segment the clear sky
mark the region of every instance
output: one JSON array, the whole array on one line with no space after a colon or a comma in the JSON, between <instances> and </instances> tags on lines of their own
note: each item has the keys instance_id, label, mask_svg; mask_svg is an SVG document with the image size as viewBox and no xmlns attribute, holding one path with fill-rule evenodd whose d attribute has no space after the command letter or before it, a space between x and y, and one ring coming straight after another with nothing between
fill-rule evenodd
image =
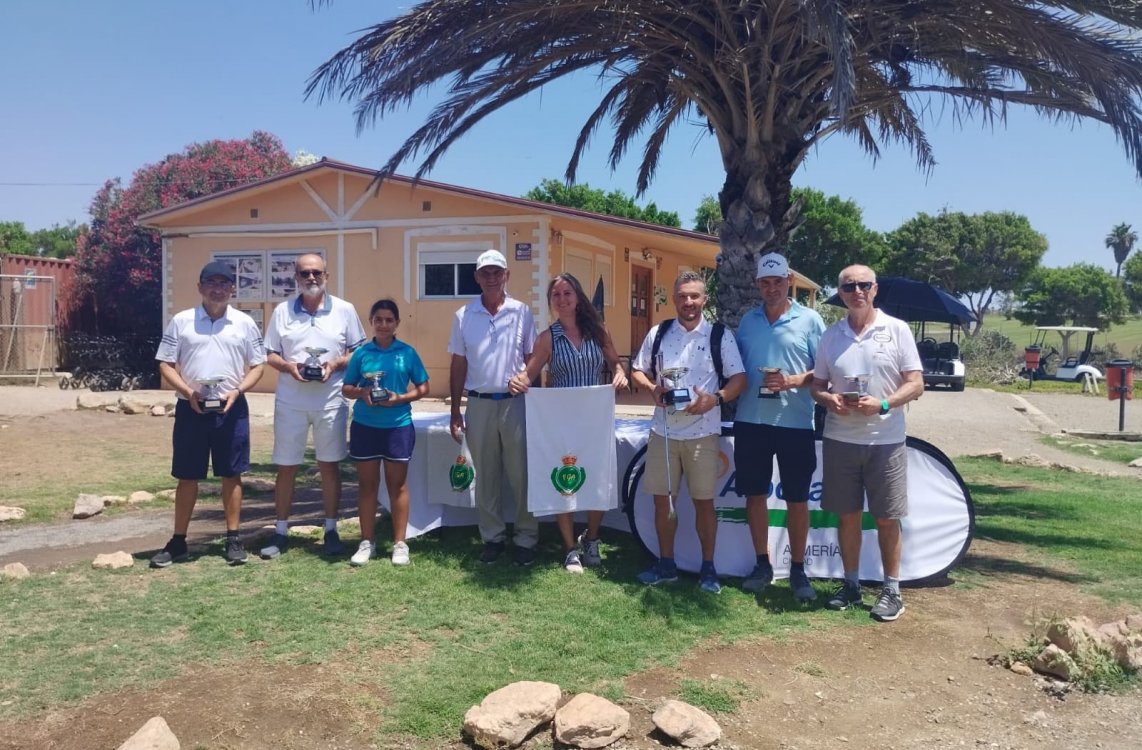
<instances>
[{"instance_id":1,"label":"clear sky","mask_svg":"<svg viewBox=\"0 0 1142 750\"><path fill-rule=\"evenodd\" d=\"M198 141L247 137L256 129L276 134L292 154L298 149L367 167L380 166L432 107L432 93L358 136L349 103L304 101L303 88L311 72L366 27L407 6L408 2L341 0L314 12L305 0L0 0L2 115L0 119L0 220L17 220L34 230L70 220L86 221L89 202L102 181L117 176L127 182L135 170ZM798 170L794 183L856 200L870 227L887 232L919 212L1009 210L1024 214L1051 243L1044 263L1054 267L1087 260L1113 270L1113 258L1103 240L1114 224L1124 221L1142 230L1142 189L1132 166L1108 128L1090 122L1077 127L1040 120L1030 112L1014 111L1006 128L993 129L976 121L958 130L938 100L927 129L939 164L929 176L917 170L909 151L889 144L876 164L851 141L833 137ZM429 176L433 180L519 196L546 177L562 177L577 130L597 100L598 83L589 75L559 85L496 114L455 145ZM702 195L716 194L724 177L714 143L697 124L675 130L646 200L678 213L688 229ZM637 160L629 159L612 175L605 162L610 142L602 131L580 169L579 182L634 193Z\"/></svg>"}]
</instances>

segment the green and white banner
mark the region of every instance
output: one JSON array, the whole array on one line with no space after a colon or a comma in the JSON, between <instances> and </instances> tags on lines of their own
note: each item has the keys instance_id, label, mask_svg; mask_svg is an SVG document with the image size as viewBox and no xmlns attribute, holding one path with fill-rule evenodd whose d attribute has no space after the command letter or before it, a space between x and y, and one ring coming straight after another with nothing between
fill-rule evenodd
<instances>
[{"instance_id":1,"label":"green and white banner","mask_svg":"<svg viewBox=\"0 0 1142 750\"><path fill-rule=\"evenodd\" d=\"M974 525L974 514L969 493L949 459L934 446L914 438L907 438L909 515L901 521L903 536L901 581L918 581L941 576L957 564L969 547ZM715 507L719 522L714 564L722 575L746 576L754 565L755 555L745 515L745 500L734 488L733 437L724 435L721 444L721 466ZM658 545L654 530L653 499L642 487L646 432L635 432L628 426L619 429L620 457L628 457L623 498L633 532L650 553L657 555ZM837 543L837 516L820 508L821 484L820 446L818 442L818 466L810 491L810 532L805 551L806 572L813 578L840 578L844 572ZM787 577L792 553L785 525L786 513L779 473L775 462L769 502L769 552L777 577ZM700 549L694 527L694 510L683 481L680 495L675 500L679 523L675 546L675 559L680 569L697 573L701 562ZM866 512L862 518L863 533L860 566L862 580L882 580L883 574L873 517Z\"/></svg>"}]
</instances>

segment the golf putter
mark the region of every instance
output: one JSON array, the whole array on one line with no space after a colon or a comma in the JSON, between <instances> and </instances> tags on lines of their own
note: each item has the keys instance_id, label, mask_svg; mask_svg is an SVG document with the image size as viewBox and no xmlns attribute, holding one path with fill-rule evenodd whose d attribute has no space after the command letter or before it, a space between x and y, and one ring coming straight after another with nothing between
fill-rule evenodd
<instances>
[{"instance_id":1,"label":"golf putter","mask_svg":"<svg viewBox=\"0 0 1142 750\"><path fill-rule=\"evenodd\" d=\"M669 508L668 519L672 521L677 518L673 497L672 474L670 467L669 452L669 440L668 417L665 405L663 408L664 444L664 455L668 486L668 502ZM660 352L656 357L655 367L660 379L663 379L663 356Z\"/></svg>"}]
</instances>

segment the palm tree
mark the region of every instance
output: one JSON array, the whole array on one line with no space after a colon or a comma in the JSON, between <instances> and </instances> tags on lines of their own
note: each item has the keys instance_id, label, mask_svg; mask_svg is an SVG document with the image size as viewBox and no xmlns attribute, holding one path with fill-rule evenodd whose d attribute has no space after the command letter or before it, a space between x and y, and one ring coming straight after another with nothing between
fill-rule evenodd
<instances>
[{"instance_id":1,"label":"palm tree","mask_svg":"<svg viewBox=\"0 0 1142 750\"><path fill-rule=\"evenodd\" d=\"M921 169L936 164L922 124L942 103L956 122L971 117L1003 123L1010 105L1025 105L1052 119L1092 119L1108 124L1142 173L1142 46L1142 3L1117 0L576 0L421 0L395 17L370 28L316 70L307 85L306 97L354 100L358 130L442 82L448 95L377 173L381 180L408 158L422 157L415 176L423 177L456 142L485 116L557 79L582 72L600 76L600 98L572 147L565 177L573 181L584 149L601 126L614 130L608 159L613 169L630 147L642 145L637 190L641 196L654 176L666 137L676 126L697 121L717 140L726 175L719 197L724 222L720 226L719 313L733 327L754 299L753 278L757 253L784 245L800 209L791 196L791 178L811 148L836 132L853 137L874 160L886 144L897 142L909 147Z\"/></svg>"},{"instance_id":2,"label":"palm tree","mask_svg":"<svg viewBox=\"0 0 1142 750\"><path fill-rule=\"evenodd\" d=\"M1120 223L1114 227L1105 239L1105 246L1113 250L1115 260L1117 265L1115 278L1120 278L1122 265L1133 249L1138 239L1137 233L1133 231L1130 225L1125 223Z\"/></svg>"}]
</instances>

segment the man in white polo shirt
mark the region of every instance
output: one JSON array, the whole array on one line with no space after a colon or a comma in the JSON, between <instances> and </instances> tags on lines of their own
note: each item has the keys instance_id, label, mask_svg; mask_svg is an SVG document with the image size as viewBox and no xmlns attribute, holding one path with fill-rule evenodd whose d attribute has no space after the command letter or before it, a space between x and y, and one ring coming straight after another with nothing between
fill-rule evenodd
<instances>
[{"instance_id":1,"label":"man in white polo shirt","mask_svg":"<svg viewBox=\"0 0 1142 750\"><path fill-rule=\"evenodd\" d=\"M534 563L539 524L527 507L526 431L524 397L509 392L510 377L524 369L532 353L537 334L530 307L505 293L510 274L503 254L489 249L477 258L475 280L482 290L481 296L455 313L448 348L450 355L451 434L459 442L465 432L477 477L475 493L479 517L479 531L484 544L479 560L487 565L496 562L506 546L506 529L502 509L501 470L506 474L515 511L513 542L515 547L514 562L524 567ZM468 397L466 413L461 415L460 402L465 389Z\"/></svg>"},{"instance_id":2,"label":"man in white polo shirt","mask_svg":"<svg viewBox=\"0 0 1142 750\"><path fill-rule=\"evenodd\" d=\"M303 462L308 433L312 426L315 455L321 478L324 513L324 553L337 556L345 551L336 529L341 490L340 462L348 456L347 433L348 404L342 394L342 374L353 350L365 341L365 333L354 306L326 292L327 273L324 260L319 254L304 254L294 264L299 293L275 307L266 331L265 341L269 364L280 373L275 396L273 462L278 466L275 489L276 531L260 554L263 559L274 559L287 549L288 521L298 469ZM319 372L308 372L305 363L311 356L307 349L321 349Z\"/></svg>"},{"instance_id":3,"label":"man in white polo shirt","mask_svg":"<svg viewBox=\"0 0 1142 750\"><path fill-rule=\"evenodd\" d=\"M243 564L247 558L238 535L242 495L241 474L249 469L250 447L249 412L245 394L260 380L264 368L265 354L261 334L252 318L228 305L236 282L233 268L224 261L211 261L201 270L198 288L203 304L176 314L165 329L156 356L163 379L177 392L173 437L172 476L177 479L174 534L165 547L151 559L151 567L162 568L188 559L187 531L197 498L199 481L206 478L208 463L212 463L213 474L220 479L227 535L224 554L229 565Z\"/></svg>"},{"instance_id":4,"label":"man in white polo shirt","mask_svg":"<svg viewBox=\"0 0 1142 750\"><path fill-rule=\"evenodd\" d=\"M677 581L677 569L674 557L674 540L679 523L670 514L670 494L677 497L680 481L684 475L695 510L695 522L703 560L698 578L701 590L718 594L721 589L714 563L717 522L713 501L720 459L721 405L738 397L747 382L734 334L723 328L719 350L725 384L721 386L713 357L713 326L704 318L703 309L707 299L705 282L699 274L689 271L681 273L674 283L673 301L678 318L655 325L648 333L633 364L633 382L653 394L657 405L647 447L645 467L646 489L654 496L656 532L660 554L654 566L638 575L639 581L650 586ZM676 380L678 386L690 388L692 401L681 411L665 404L662 372L656 368L654 348L656 339L664 368L686 368L686 373ZM660 338L659 330L668 325Z\"/></svg>"},{"instance_id":5,"label":"man in white polo shirt","mask_svg":"<svg viewBox=\"0 0 1142 750\"><path fill-rule=\"evenodd\" d=\"M838 290L849 314L824 332L818 346L810 395L827 410L822 447L823 479L822 509L839 515L838 539L844 570L844 582L828 602L829 608L840 610L862 605L859 570L862 535L861 517L867 495L868 512L874 517L883 567L884 585L870 613L877 621L895 621L904 611L899 585L902 536L899 521L907 515L907 460L905 421L901 406L923 395L922 363L909 325L873 307L877 289L875 272L866 266L856 265L845 268L839 275Z\"/></svg>"}]
</instances>

